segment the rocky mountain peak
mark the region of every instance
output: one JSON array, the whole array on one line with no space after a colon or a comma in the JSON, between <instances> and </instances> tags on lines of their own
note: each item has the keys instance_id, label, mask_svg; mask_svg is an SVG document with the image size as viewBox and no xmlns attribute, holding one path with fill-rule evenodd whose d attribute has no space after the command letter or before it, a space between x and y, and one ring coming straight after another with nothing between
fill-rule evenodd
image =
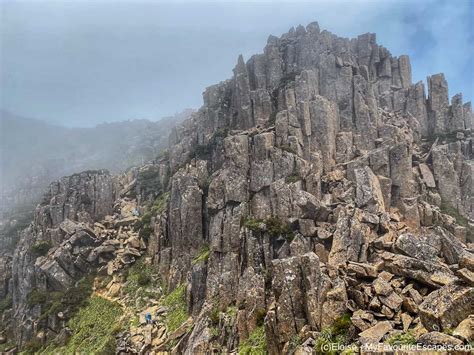
<instances>
[{"instance_id":1,"label":"rocky mountain peak","mask_svg":"<svg viewBox=\"0 0 474 355\"><path fill-rule=\"evenodd\" d=\"M422 82L412 84L410 60L407 56L393 57L370 32L353 39L340 38L314 24L290 30L280 37L270 36L262 54L253 55L246 63L240 55L232 78L205 89L202 108L171 132L169 149L153 162L117 177L95 173L66 178L52 188L44 204L38 206L34 223L24 234L12 262L13 290L13 311L19 316L8 334L23 346L26 339L39 339L47 347L67 323L64 313L77 318L68 305L61 308L62 319L54 312L45 313L46 303L27 303L35 287L45 291L67 290L90 270L97 270L95 295L117 302L125 313L141 313L138 321L117 330L116 353L171 351L178 353L238 352L247 353L323 353L325 344L362 346L382 342L433 345L462 345L473 341L472 319L474 295L473 212L473 155L471 107L458 94L449 102L447 83L442 73L428 77L428 98ZM139 293L132 292L134 265L153 270ZM31 250L32 239L52 243L46 255L37 257ZM78 351L75 332L55 349ZM153 314L154 324L142 319L142 313ZM138 300L132 308L129 303L134 296Z\"/></svg>"}]
</instances>

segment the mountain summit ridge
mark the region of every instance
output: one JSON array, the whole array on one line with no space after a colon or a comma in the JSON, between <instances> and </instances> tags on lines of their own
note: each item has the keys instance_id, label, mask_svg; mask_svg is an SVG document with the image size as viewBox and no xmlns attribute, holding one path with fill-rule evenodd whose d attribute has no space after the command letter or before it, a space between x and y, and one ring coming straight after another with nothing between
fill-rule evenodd
<instances>
[{"instance_id":1,"label":"mountain summit ridge","mask_svg":"<svg viewBox=\"0 0 474 355\"><path fill-rule=\"evenodd\" d=\"M35 212L34 222L23 233L10 265L11 274L3 274L3 295L12 295L12 308L4 313L5 334L22 348L73 353L87 347L87 329L76 330L84 313L66 302L54 307L39 294L66 294L80 286L79 280L95 272L93 296L117 303L124 312L118 328L105 333L100 351L111 350L119 354L167 351L178 353L323 353L331 346L361 346L378 343L459 346L472 342L474 291L473 217L474 209L472 107L457 94L449 101L446 81L441 73L429 77L428 98L422 82L412 84L409 57L393 57L370 33L348 40L320 30L316 22L293 29L279 38L270 35L263 53L251 57L246 63L240 55L231 78L204 90L202 107L171 132L168 149L153 161L116 177L102 171L84 172L56 181Z\"/></svg>"}]
</instances>

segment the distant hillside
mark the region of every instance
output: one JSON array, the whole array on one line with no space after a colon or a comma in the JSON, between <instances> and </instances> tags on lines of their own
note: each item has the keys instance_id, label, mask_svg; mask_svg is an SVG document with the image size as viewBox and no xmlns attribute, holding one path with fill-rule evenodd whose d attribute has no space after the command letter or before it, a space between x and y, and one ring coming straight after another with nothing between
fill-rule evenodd
<instances>
[{"instance_id":1,"label":"distant hillside","mask_svg":"<svg viewBox=\"0 0 474 355\"><path fill-rule=\"evenodd\" d=\"M190 116L193 110L189 109L173 116L164 118L158 121L150 121L145 119L101 124L92 128L69 128L51 124L39 120L22 117L6 111L0 111L0 139L2 143L0 149L0 191L1 195L0 214L12 208L31 205L51 181L61 176L89 169L107 169L114 173L120 172L130 167L153 159L168 143L168 136L172 127Z\"/></svg>"}]
</instances>

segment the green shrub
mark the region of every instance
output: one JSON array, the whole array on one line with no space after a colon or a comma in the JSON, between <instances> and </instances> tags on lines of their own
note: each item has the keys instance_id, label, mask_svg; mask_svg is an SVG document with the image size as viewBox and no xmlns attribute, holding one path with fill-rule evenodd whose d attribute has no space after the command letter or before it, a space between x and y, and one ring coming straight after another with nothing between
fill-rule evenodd
<instances>
[{"instance_id":1,"label":"green shrub","mask_svg":"<svg viewBox=\"0 0 474 355\"><path fill-rule=\"evenodd\" d=\"M260 232L264 230L264 221L260 219L251 218L247 218L244 222L245 227L253 231Z\"/></svg>"},{"instance_id":2,"label":"green shrub","mask_svg":"<svg viewBox=\"0 0 474 355\"><path fill-rule=\"evenodd\" d=\"M322 330L319 336L316 340L315 346L314 348L318 354L322 354L333 355L338 354L337 348L348 344L348 330L351 325L350 314L345 314L335 321L331 327L325 328Z\"/></svg>"},{"instance_id":3,"label":"green shrub","mask_svg":"<svg viewBox=\"0 0 474 355\"><path fill-rule=\"evenodd\" d=\"M99 289L101 288L105 288L113 279L114 278L110 275L104 275L106 276L101 276L96 279L98 280L97 287L98 285Z\"/></svg>"},{"instance_id":4,"label":"green shrub","mask_svg":"<svg viewBox=\"0 0 474 355\"><path fill-rule=\"evenodd\" d=\"M47 303L46 302L48 298L48 295L46 291L42 290L35 289L30 292L27 297L27 304L31 307L41 304Z\"/></svg>"},{"instance_id":5,"label":"green shrub","mask_svg":"<svg viewBox=\"0 0 474 355\"><path fill-rule=\"evenodd\" d=\"M65 309L65 308L62 302L58 301L52 301L54 302L47 303L43 309L39 319L41 320L47 318L51 315L55 315L57 314L61 311Z\"/></svg>"},{"instance_id":6,"label":"green shrub","mask_svg":"<svg viewBox=\"0 0 474 355\"><path fill-rule=\"evenodd\" d=\"M166 208L167 203L169 199L169 193L163 193L159 195L155 200L152 207L152 213L156 214L160 214L164 212Z\"/></svg>"},{"instance_id":7,"label":"green shrub","mask_svg":"<svg viewBox=\"0 0 474 355\"><path fill-rule=\"evenodd\" d=\"M237 315L238 310L236 306L229 306L226 310L225 314L234 319L238 316Z\"/></svg>"},{"instance_id":8,"label":"green shrub","mask_svg":"<svg viewBox=\"0 0 474 355\"><path fill-rule=\"evenodd\" d=\"M185 284L181 284L164 298L163 304L167 309L167 314L165 319L165 323L169 332L172 333L182 325L188 318L186 301L185 296L186 286Z\"/></svg>"},{"instance_id":9,"label":"green shrub","mask_svg":"<svg viewBox=\"0 0 474 355\"><path fill-rule=\"evenodd\" d=\"M299 345L301 345L302 342L299 336L297 335L295 335L291 337L291 338L288 345L288 353L290 354L294 354Z\"/></svg>"},{"instance_id":10,"label":"green shrub","mask_svg":"<svg viewBox=\"0 0 474 355\"><path fill-rule=\"evenodd\" d=\"M219 328L215 327L210 327L209 329L210 335L212 338L216 338L220 336L221 332Z\"/></svg>"},{"instance_id":11,"label":"green shrub","mask_svg":"<svg viewBox=\"0 0 474 355\"><path fill-rule=\"evenodd\" d=\"M252 331L248 338L243 341L241 341L239 347L238 351L239 355L263 355L267 354L267 347L266 336L264 326L259 326Z\"/></svg>"},{"instance_id":12,"label":"green shrub","mask_svg":"<svg viewBox=\"0 0 474 355\"><path fill-rule=\"evenodd\" d=\"M416 339L412 332L410 331L405 332L407 333L398 333L393 335L388 338L386 342L391 345L393 346L410 345L415 345L416 343Z\"/></svg>"},{"instance_id":13,"label":"green shrub","mask_svg":"<svg viewBox=\"0 0 474 355\"><path fill-rule=\"evenodd\" d=\"M145 212L141 218L142 225L149 225L151 223L151 219L152 215L151 212Z\"/></svg>"},{"instance_id":14,"label":"green shrub","mask_svg":"<svg viewBox=\"0 0 474 355\"><path fill-rule=\"evenodd\" d=\"M46 255L51 248L51 244L49 242L45 241L39 241L34 244L31 249L32 254L37 257L44 256Z\"/></svg>"},{"instance_id":15,"label":"green shrub","mask_svg":"<svg viewBox=\"0 0 474 355\"><path fill-rule=\"evenodd\" d=\"M134 317L130 319L130 326L133 327L138 327L140 324L140 320L139 316L134 316Z\"/></svg>"},{"instance_id":16,"label":"green shrub","mask_svg":"<svg viewBox=\"0 0 474 355\"><path fill-rule=\"evenodd\" d=\"M11 297L7 297L1 300L0 301L0 313L2 313L6 310L11 309L13 304L12 302L12 298Z\"/></svg>"},{"instance_id":17,"label":"green shrub","mask_svg":"<svg viewBox=\"0 0 474 355\"><path fill-rule=\"evenodd\" d=\"M14 343L10 341L5 342L7 343L1 344L0 345L0 354L6 353L11 349L15 348L15 343Z\"/></svg>"},{"instance_id":18,"label":"green shrub","mask_svg":"<svg viewBox=\"0 0 474 355\"><path fill-rule=\"evenodd\" d=\"M134 298L138 289L147 286L159 286L160 281L156 271L152 265L145 263L143 259L139 259L127 270L125 287L124 288L124 293ZM146 294L143 291L141 294L142 295ZM150 295L148 292L146 295Z\"/></svg>"},{"instance_id":19,"label":"green shrub","mask_svg":"<svg viewBox=\"0 0 474 355\"><path fill-rule=\"evenodd\" d=\"M321 332L316 341L314 348L317 354L334 355L338 354L337 348L346 344L346 338L342 335L335 335L330 328L324 328Z\"/></svg>"},{"instance_id":20,"label":"green shrub","mask_svg":"<svg viewBox=\"0 0 474 355\"><path fill-rule=\"evenodd\" d=\"M289 224L282 223L278 218L272 217L265 220L265 224L267 228L268 233L273 237L282 236L290 240L292 240L294 236L294 234L289 225Z\"/></svg>"},{"instance_id":21,"label":"green shrub","mask_svg":"<svg viewBox=\"0 0 474 355\"><path fill-rule=\"evenodd\" d=\"M445 334L452 336L454 331L454 329L452 328L446 328L445 330L444 328L442 332Z\"/></svg>"},{"instance_id":22,"label":"green shrub","mask_svg":"<svg viewBox=\"0 0 474 355\"><path fill-rule=\"evenodd\" d=\"M36 338L32 338L23 344L22 349L22 353L27 354L34 354L38 352L43 346L42 342L38 339Z\"/></svg>"},{"instance_id":23,"label":"green shrub","mask_svg":"<svg viewBox=\"0 0 474 355\"><path fill-rule=\"evenodd\" d=\"M143 239L146 243L149 239L149 238L153 231L150 225L152 216L152 212L148 211L144 213L140 219L136 221L133 227L135 231L138 231L139 235L139 237Z\"/></svg>"},{"instance_id":24,"label":"green shrub","mask_svg":"<svg viewBox=\"0 0 474 355\"><path fill-rule=\"evenodd\" d=\"M454 218L455 219L457 224L466 228L466 237L468 242L473 242L474 240L474 229L469 223L468 219L460 213L460 211L445 201L442 201L440 208L441 212L450 216Z\"/></svg>"},{"instance_id":25,"label":"green shrub","mask_svg":"<svg viewBox=\"0 0 474 355\"><path fill-rule=\"evenodd\" d=\"M265 309L260 309L257 313L256 320L256 324L259 326L263 326L265 318L267 313Z\"/></svg>"},{"instance_id":26,"label":"green shrub","mask_svg":"<svg viewBox=\"0 0 474 355\"><path fill-rule=\"evenodd\" d=\"M209 313L208 317L212 325L217 326L222 316L232 319L236 319L238 310L236 306L229 306L224 310L226 311L221 311L218 306L214 306Z\"/></svg>"},{"instance_id":27,"label":"green shrub","mask_svg":"<svg viewBox=\"0 0 474 355\"><path fill-rule=\"evenodd\" d=\"M253 231L258 232L262 232L266 231L269 235L273 237L277 237L281 236L290 241L294 238L294 234L289 224L281 222L278 218L271 217L264 220L260 219L251 218L247 218L244 222L245 227Z\"/></svg>"},{"instance_id":28,"label":"green shrub","mask_svg":"<svg viewBox=\"0 0 474 355\"><path fill-rule=\"evenodd\" d=\"M148 242L151 234L152 234L153 231L149 224L145 225L139 230L139 234L138 234L140 238L141 238L146 242Z\"/></svg>"},{"instance_id":29,"label":"green shrub","mask_svg":"<svg viewBox=\"0 0 474 355\"><path fill-rule=\"evenodd\" d=\"M75 309L81 307L88 299L92 293L92 286L94 278L94 275L90 275L85 277L78 281L74 287L70 288L65 291L63 299L65 303Z\"/></svg>"},{"instance_id":30,"label":"green shrub","mask_svg":"<svg viewBox=\"0 0 474 355\"><path fill-rule=\"evenodd\" d=\"M336 319L332 326L333 332L337 335L342 334L346 334L348 330L352 323L350 314L346 313L341 317L337 319Z\"/></svg>"},{"instance_id":31,"label":"green shrub","mask_svg":"<svg viewBox=\"0 0 474 355\"><path fill-rule=\"evenodd\" d=\"M137 278L137 284L140 286L144 286L148 285L151 281L151 277L148 274L144 273L140 273Z\"/></svg>"},{"instance_id":32,"label":"green shrub","mask_svg":"<svg viewBox=\"0 0 474 355\"><path fill-rule=\"evenodd\" d=\"M219 323L220 317L220 312L218 307L216 306L214 306L209 313L209 318L211 322L213 325L217 325Z\"/></svg>"},{"instance_id":33,"label":"green shrub","mask_svg":"<svg viewBox=\"0 0 474 355\"><path fill-rule=\"evenodd\" d=\"M57 314L59 312L67 309L69 314L73 315L87 301L92 293L92 284L94 279L94 275L90 275L83 278L77 282L74 286L69 288L62 292L48 292L46 301L42 303L42 311L40 319L46 319L48 316Z\"/></svg>"},{"instance_id":34,"label":"green shrub","mask_svg":"<svg viewBox=\"0 0 474 355\"><path fill-rule=\"evenodd\" d=\"M193 265L198 264L202 262L206 262L208 260L210 253L209 246L206 246L202 247L198 254L192 261L192 263Z\"/></svg>"}]
</instances>

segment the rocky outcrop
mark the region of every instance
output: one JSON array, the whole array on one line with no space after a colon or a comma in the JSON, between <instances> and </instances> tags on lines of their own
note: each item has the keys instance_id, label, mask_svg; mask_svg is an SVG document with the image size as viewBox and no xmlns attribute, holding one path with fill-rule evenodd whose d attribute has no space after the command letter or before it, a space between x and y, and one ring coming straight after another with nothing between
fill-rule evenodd
<instances>
[{"instance_id":1,"label":"rocky outcrop","mask_svg":"<svg viewBox=\"0 0 474 355\"><path fill-rule=\"evenodd\" d=\"M113 179L107 171L90 171L63 178L51 184L48 192L43 201L36 209L33 223L23 233L14 254L12 264L12 287L11 291L15 315L16 331L19 343L31 338L36 329L36 325L33 321L38 315L38 309L34 311L28 311L27 298L33 290L43 290L49 292L56 290L63 290L71 286L81 277L91 272L95 269L89 264L85 250L91 251L94 246L98 244L97 237L94 232L83 226L103 217L112 212L115 199ZM52 253L45 256L50 248Z\"/></svg>"},{"instance_id":2,"label":"rocky outcrop","mask_svg":"<svg viewBox=\"0 0 474 355\"><path fill-rule=\"evenodd\" d=\"M412 84L409 57L393 57L386 48L376 44L375 34L366 34L350 40L335 36L314 24L291 30L280 38L270 36L263 53L245 62L240 56L231 79L205 89L203 108L174 130L170 138L169 155L119 181L121 194L136 203L137 208L149 210L147 249L168 292L185 289L187 319L174 332L161 332L158 343L147 342L148 349L187 353L212 351L229 352L256 340L272 354L292 352L298 338L306 352L321 337L344 331L345 341L369 345L404 332L414 333L421 344L466 342L466 338L446 338L435 332L459 326L472 311L472 195L472 136L465 119L472 114L458 95L449 103L446 82L441 74L429 78L428 100L422 83ZM88 263L107 260L107 272L121 274L121 268L110 266L110 253L120 257L142 255L135 235L126 229L134 216L110 222L121 232L128 232L125 251L118 252L113 242L95 243L101 233L90 234L85 227L65 237L59 226L66 219L90 225L110 212L104 177L95 177L99 192L86 207L80 194L63 197L60 187L38 211L34 224L26 233L14 259L14 273L26 281L15 281L15 308L19 313L27 290L39 283L29 270L34 263L48 283L65 287L76 271L61 266L80 268L63 246L75 243L74 235L81 233ZM46 258L34 262L26 245L40 237L56 247ZM44 222L46 210L54 217ZM126 349L128 334L121 347Z\"/></svg>"},{"instance_id":3,"label":"rocky outcrop","mask_svg":"<svg viewBox=\"0 0 474 355\"><path fill-rule=\"evenodd\" d=\"M466 220L471 217L470 168L472 156L472 139L465 123L469 105L464 105L459 94L449 101L446 82L442 74L429 77L428 99L422 82L412 85L409 57L393 58L385 48L377 45L373 33L351 40L341 39L313 24L290 31L280 38L270 37L262 55L253 56L246 64L240 56L232 79L206 89L204 105L195 117L180 127L180 138L169 148L180 157L180 163L171 162L172 180L194 179L192 190L197 194L186 199L196 212L187 218L197 229L192 232L175 224L182 196L188 196L186 188L170 200L172 230L158 230L156 235L168 255L184 255L178 277L174 258L158 258L171 285L183 282L182 268L189 254L207 244L210 251L205 292L193 293L193 300L223 308L239 304L238 322L240 341L244 341L256 327L255 308L261 311L270 353L284 352L293 338L308 329L319 331L350 311L361 332L374 328L364 339L383 329L377 341L401 329L406 331L418 324L429 329L428 317L421 313L423 298L431 291L459 283L470 289L465 283L469 278L468 269L458 272L456 266L466 249L464 237L471 233ZM249 277L258 285L252 302L240 302L235 296L249 286ZM201 184L194 170L206 165L208 184ZM447 214L446 203L466 219L455 220ZM470 312L460 308L459 319ZM195 276L196 268L188 268L188 273ZM321 308L328 311L322 318ZM207 315L201 311L199 319Z\"/></svg>"}]
</instances>

